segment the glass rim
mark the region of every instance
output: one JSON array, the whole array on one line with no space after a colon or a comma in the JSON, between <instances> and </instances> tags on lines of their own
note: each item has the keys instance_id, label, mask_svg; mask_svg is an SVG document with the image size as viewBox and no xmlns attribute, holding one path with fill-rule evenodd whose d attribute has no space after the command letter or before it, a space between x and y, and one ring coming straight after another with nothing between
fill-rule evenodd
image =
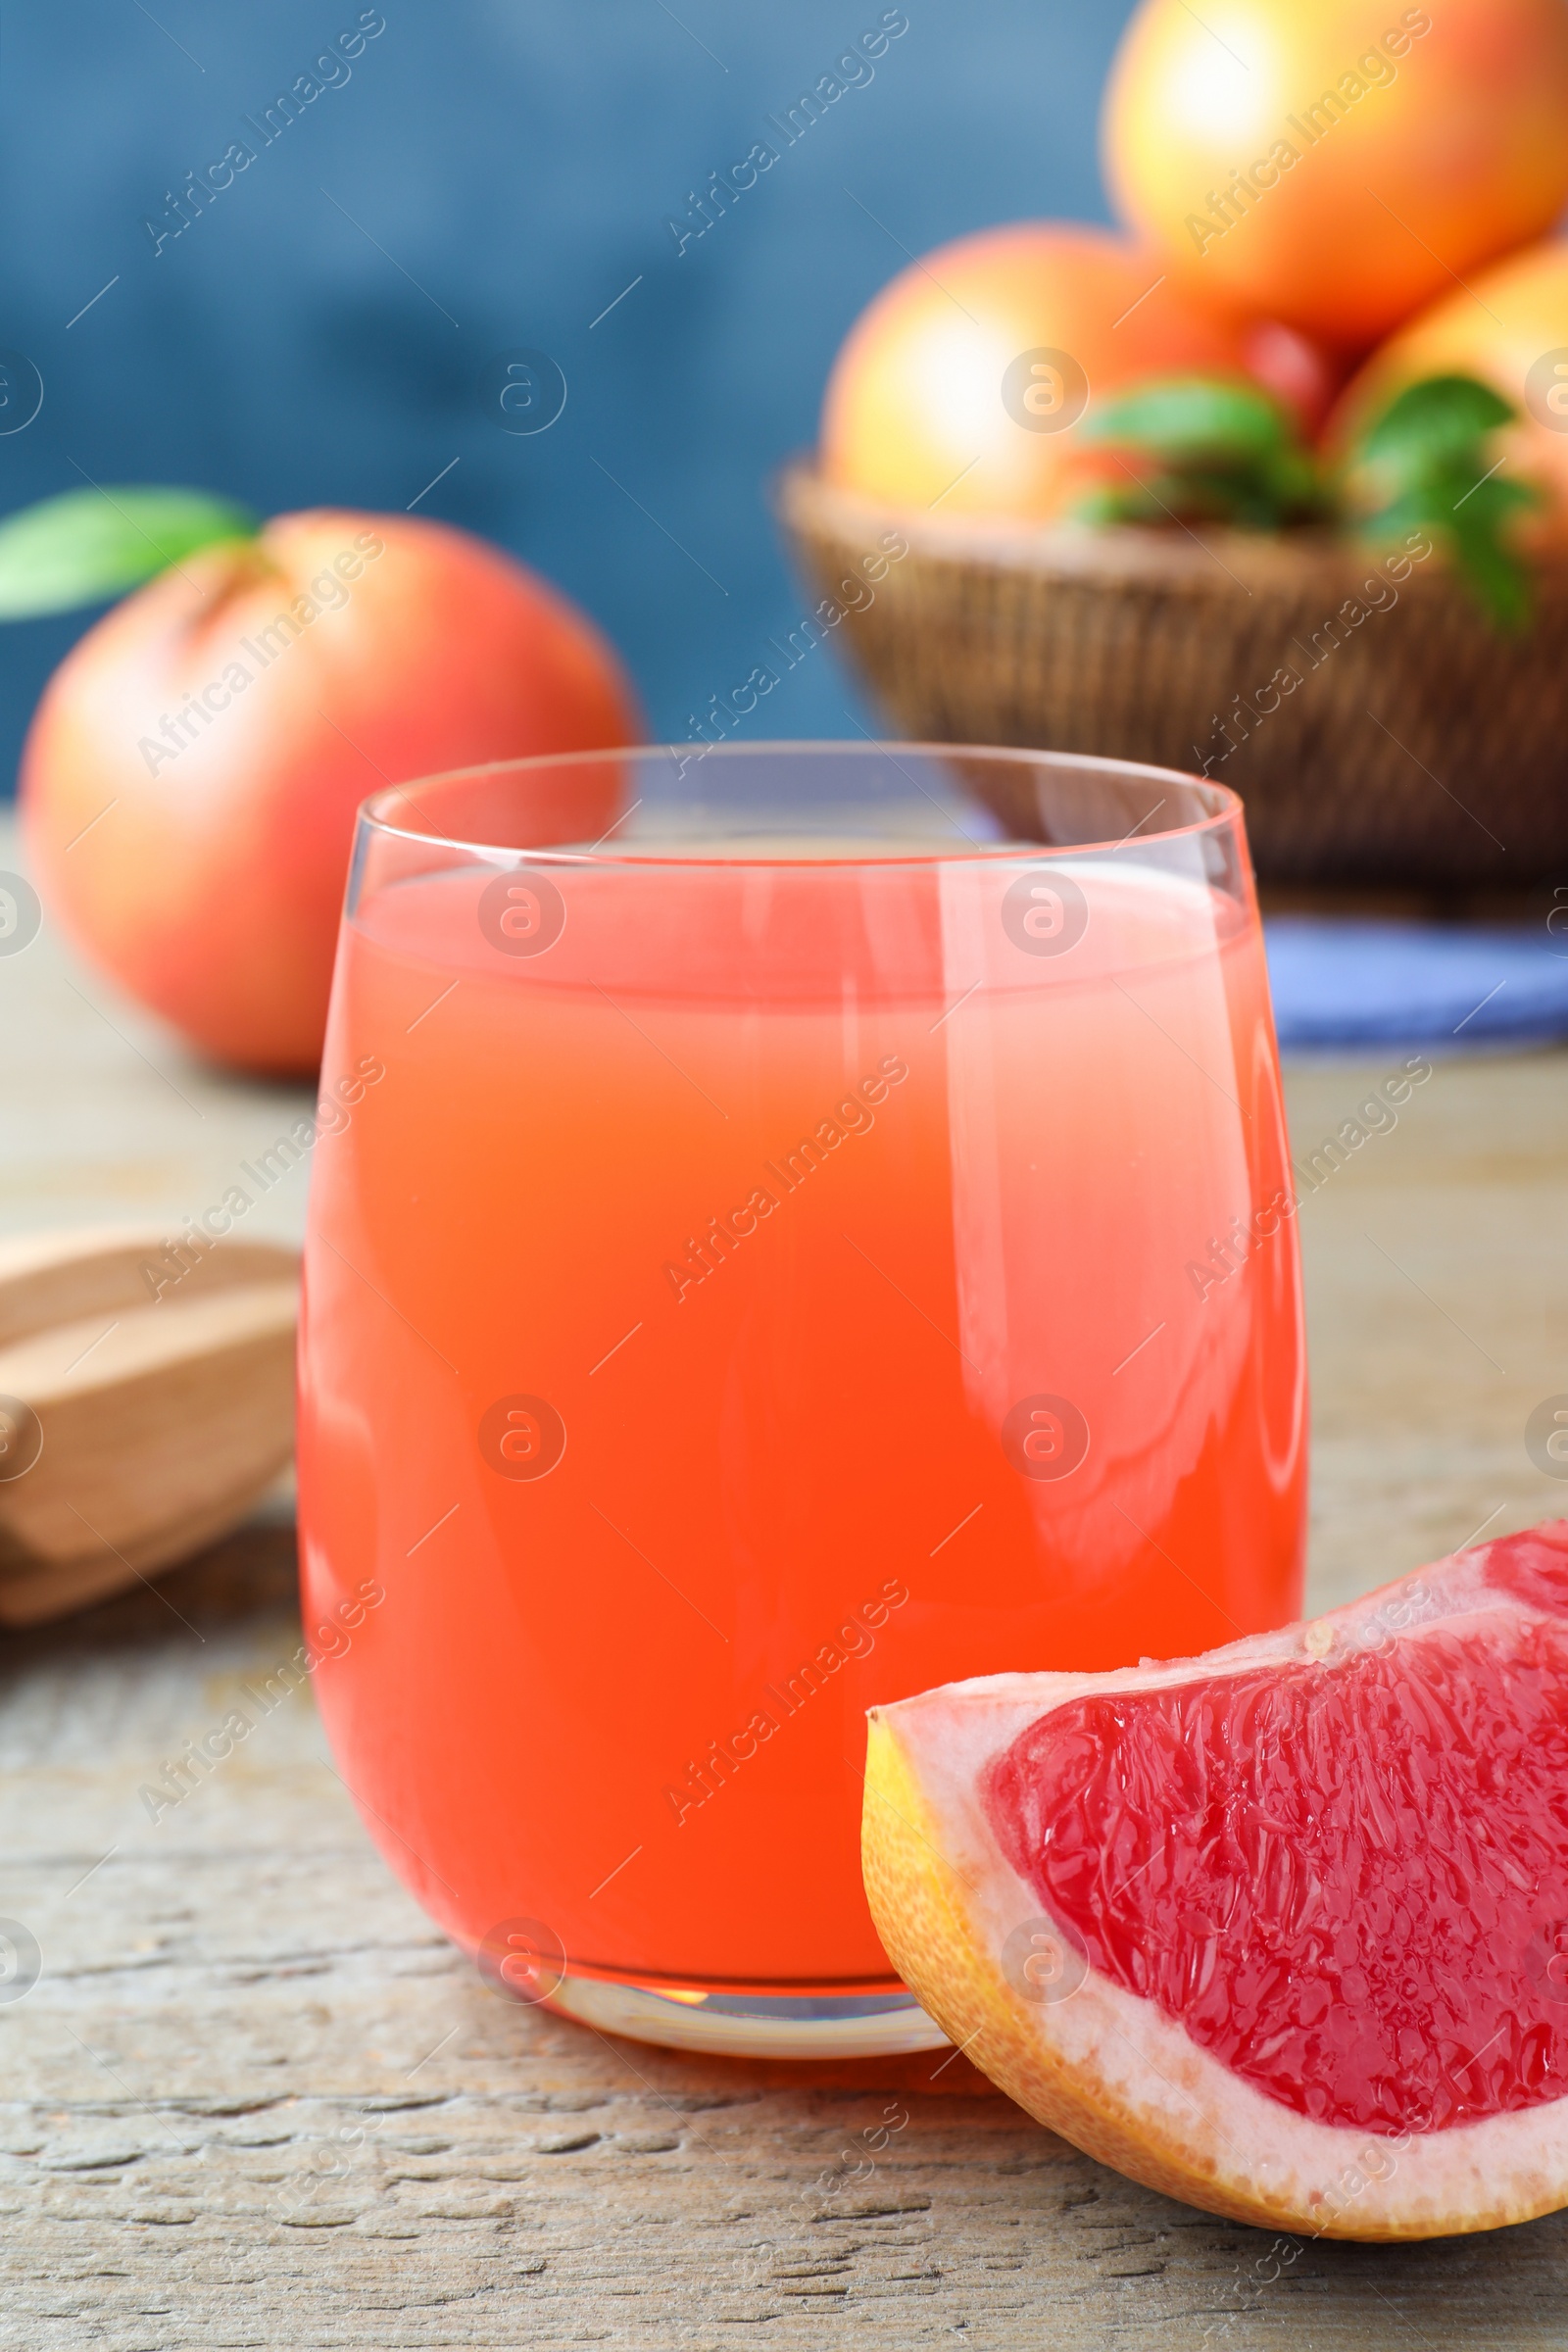
<instances>
[{"instance_id":1,"label":"glass rim","mask_svg":"<svg viewBox=\"0 0 1568 2352\"><path fill-rule=\"evenodd\" d=\"M564 865L783 867L800 864L870 866L1095 857L1119 852L1135 839L1141 846L1200 838L1236 826L1246 808L1237 791L1213 779L1152 762L1041 748L866 737L863 741L832 738L781 739L705 746L690 762L744 763L765 756L846 754L862 759L878 753L898 765L898 754L1040 766L1056 771L1089 771L1092 778L1164 781L1214 799L1207 813L1180 824L1151 827L1146 819L1119 838L1068 843L966 843L909 850L891 843L885 852L857 840L840 858L794 857L776 848L748 855L743 846L722 858L675 848L634 852L541 845L519 848L429 831L386 814L395 802L416 808L416 792L483 778L567 769L612 761L676 758L694 748L688 743L643 743L568 752L521 755L424 774L402 784L384 784L358 805L356 826L418 847L452 850L478 859L558 863ZM616 818L601 841L623 819Z\"/></svg>"}]
</instances>

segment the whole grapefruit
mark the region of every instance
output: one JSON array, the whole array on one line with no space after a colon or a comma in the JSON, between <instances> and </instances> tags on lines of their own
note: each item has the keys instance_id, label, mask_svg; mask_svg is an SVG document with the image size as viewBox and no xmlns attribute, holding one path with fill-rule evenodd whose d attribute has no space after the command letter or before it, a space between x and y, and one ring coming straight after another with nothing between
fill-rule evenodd
<instances>
[{"instance_id":1,"label":"whole grapefruit","mask_svg":"<svg viewBox=\"0 0 1568 2352\"><path fill-rule=\"evenodd\" d=\"M24 828L44 902L90 958L214 1059L260 1073L304 1073L317 1067L357 804L384 784L513 756L618 746L636 739L638 711L627 680L606 638L564 597L504 553L454 527L416 518L324 509L275 517L256 536L190 554L109 612L75 646L47 686L24 747L21 786Z\"/></svg>"},{"instance_id":2,"label":"whole grapefruit","mask_svg":"<svg viewBox=\"0 0 1568 2352\"><path fill-rule=\"evenodd\" d=\"M1448 0L1432 10L1358 0L1219 0L1196 13L1179 0L1143 0L1125 31L1106 86L1102 126L1103 165L1115 206L1132 228L1163 253L1186 285L1217 302L1273 315L1341 347L1364 348L1474 268L1546 230L1568 198L1568 11L1559 0Z\"/></svg>"},{"instance_id":3,"label":"whole grapefruit","mask_svg":"<svg viewBox=\"0 0 1568 2352\"><path fill-rule=\"evenodd\" d=\"M820 463L825 477L839 487L895 508L1039 521L1056 513L1074 485L1078 461L1076 425L1095 396L1152 374L1245 372L1247 332L1163 283L1166 265L1109 231L1076 223L1021 222L973 234L939 248L893 278L850 331L832 370L821 415Z\"/></svg>"},{"instance_id":4,"label":"whole grapefruit","mask_svg":"<svg viewBox=\"0 0 1568 2352\"><path fill-rule=\"evenodd\" d=\"M888 1957L955 2042L1029 2112L1104 2163L1206 2210L1314 2237L1413 2238L1491 2229L1568 2205L1568 1520L1464 1550L1314 1622L1239 1641L1207 1655L1104 1674L1020 1673L957 1684L872 1710L862 1840L867 1896Z\"/></svg>"},{"instance_id":5,"label":"whole grapefruit","mask_svg":"<svg viewBox=\"0 0 1568 2352\"><path fill-rule=\"evenodd\" d=\"M1432 375L1455 372L1473 375L1493 384L1519 412L1519 423L1505 428L1497 446L1506 448L1505 470L1532 479L1545 490L1551 504L1530 526L1537 536L1568 539L1568 242L1551 239L1510 256L1433 305L1380 346L1347 387L1327 428L1331 446L1342 447L1405 385Z\"/></svg>"}]
</instances>

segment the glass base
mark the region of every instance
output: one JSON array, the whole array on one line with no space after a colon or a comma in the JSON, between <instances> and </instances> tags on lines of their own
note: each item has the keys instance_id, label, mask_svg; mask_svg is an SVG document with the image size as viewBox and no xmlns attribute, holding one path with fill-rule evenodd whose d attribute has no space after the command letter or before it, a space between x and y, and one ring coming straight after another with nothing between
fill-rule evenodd
<instances>
[{"instance_id":1,"label":"glass base","mask_svg":"<svg viewBox=\"0 0 1568 2352\"><path fill-rule=\"evenodd\" d=\"M666 1993L627 1983L566 1976L549 1996L548 2007L599 2031L674 2048L744 2057L821 2059L879 2056L948 2047L948 2037L911 1995L901 1990L866 1996L760 1996L698 1992Z\"/></svg>"}]
</instances>

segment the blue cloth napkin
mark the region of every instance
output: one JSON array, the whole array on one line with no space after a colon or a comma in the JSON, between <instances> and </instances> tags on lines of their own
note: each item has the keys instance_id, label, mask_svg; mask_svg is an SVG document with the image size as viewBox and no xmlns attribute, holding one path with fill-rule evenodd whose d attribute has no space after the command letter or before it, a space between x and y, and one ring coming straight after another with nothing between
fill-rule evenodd
<instances>
[{"instance_id":1,"label":"blue cloth napkin","mask_svg":"<svg viewBox=\"0 0 1568 2352\"><path fill-rule=\"evenodd\" d=\"M1282 1053L1407 1047L1456 1052L1568 1038L1568 905L1564 902L1561 923L1548 930L1544 912L1532 928L1472 927L1348 917L1283 914L1265 919L1265 938L1278 1037Z\"/></svg>"}]
</instances>

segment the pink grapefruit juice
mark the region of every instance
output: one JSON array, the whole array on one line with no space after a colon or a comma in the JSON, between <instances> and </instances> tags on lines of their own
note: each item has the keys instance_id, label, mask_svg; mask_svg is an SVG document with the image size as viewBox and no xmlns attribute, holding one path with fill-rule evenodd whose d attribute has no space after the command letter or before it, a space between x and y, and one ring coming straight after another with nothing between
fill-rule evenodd
<instances>
[{"instance_id":1,"label":"pink grapefruit juice","mask_svg":"<svg viewBox=\"0 0 1568 2352\"><path fill-rule=\"evenodd\" d=\"M383 1850L438 1921L470 1949L509 1917L544 1921L576 1972L663 1985L788 1993L873 1990L893 1981L864 1905L858 1861L865 1708L963 1676L1190 1653L1289 1619L1299 1602L1305 1406L1298 1261L1260 935L1251 897L1102 854L1063 858L1087 917L1068 951L1035 954L1003 903L1026 866L1017 858L541 861L509 915L527 952L496 930L497 865L467 864L362 888L344 930L324 1071L383 1070L317 1152L302 1360L301 1466L308 1626L372 1580L385 1595L316 1678L334 1750Z\"/></svg>"}]
</instances>

